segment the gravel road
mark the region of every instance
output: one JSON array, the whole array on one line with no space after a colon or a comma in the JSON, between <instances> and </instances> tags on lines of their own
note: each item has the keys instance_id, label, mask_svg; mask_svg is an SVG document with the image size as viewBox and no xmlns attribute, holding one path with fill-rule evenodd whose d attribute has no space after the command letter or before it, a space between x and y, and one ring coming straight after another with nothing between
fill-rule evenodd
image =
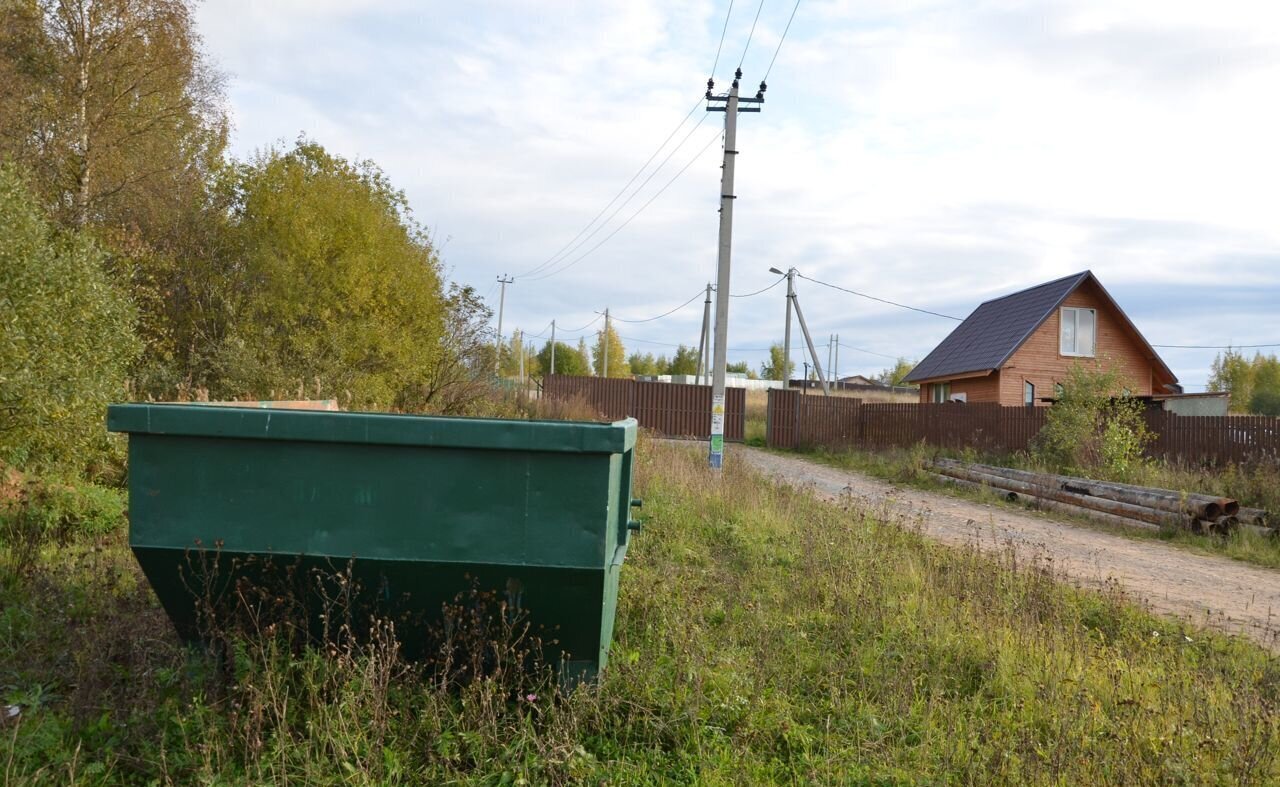
<instances>
[{"instance_id":1,"label":"gravel road","mask_svg":"<svg viewBox=\"0 0 1280 787\"><path fill-rule=\"evenodd\" d=\"M810 488L816 496L827 499L862 499L878 510L892 503L894 510L932 539L951 544L976 544L984 550L1007 550L1012 546L1022 558L1051 557L1055 568L1079 586L1099 588L1115 582L1132 598L1143 600L1153 611L1174 615L1202 625L1247 636L1275 652L1280 652L1280 571L1254 566L1222 557L1199 554L1149 539L1135 539L1053 519L1037 512L1014 510L906 487L798 458L738 445L726 461L744 461L770 477L792 485Z\"/></svg>"}]
</instances>

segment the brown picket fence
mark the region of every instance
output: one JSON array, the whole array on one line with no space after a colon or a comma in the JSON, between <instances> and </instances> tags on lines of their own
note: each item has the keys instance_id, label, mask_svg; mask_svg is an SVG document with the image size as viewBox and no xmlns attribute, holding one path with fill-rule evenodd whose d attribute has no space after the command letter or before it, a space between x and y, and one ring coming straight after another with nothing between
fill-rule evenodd
<instances>
[{"instance_id":1,"label":"brown picket fence","mask_svg":"<svg viewBox=\"0 0 1280 787\"><path fill-rule=\"evenodd\" d=\"M543 380L543 395L559 399L581 398L607 419L635 417L641 427L649 428L665 436L706 439L710 436L712 387L708 385L695 385L560 375L551 375ZM725 440L740 443L745 437L746 398L744 389L728 388L726 392Z\"/></svg>"},{"instance_id":2,"label":"brown picket fence","mask_svg":"<svg viewBox=\"0 0 1280 787\"><path fill-rule=\"evenodd\" d=\"M770 390L768 401L766 439L768 446L783 448L812 447L842 448L856 445L871 448L905 447L921 443L949 449L971 448L990 453L1009 453L1028 450L1047 420L1048 407L1013 407L982 403L866 403L848 397L827 397L790 390ZM1260 416L1181 416L1163 411L1148 411L1144 417L1153 438L1146 451L1151 457L1184 464L1248 463L1280 457L1280 419Z\"/></svg>"}]
</instances>

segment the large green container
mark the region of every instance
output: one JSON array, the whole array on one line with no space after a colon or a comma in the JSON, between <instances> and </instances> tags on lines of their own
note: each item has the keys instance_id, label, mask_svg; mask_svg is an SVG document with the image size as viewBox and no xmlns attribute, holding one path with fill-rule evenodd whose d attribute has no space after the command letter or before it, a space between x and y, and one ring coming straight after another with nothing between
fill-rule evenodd
<instances>
[{"instance_id":1,"label":"large green container","mask_svg":"<svg viewBox=\"0 0 1280 787\"><path fill-rule=\"evenodd\" d=\"M565 678L591 678L606 665L616 607L619 573L634 524L630 519L636 423L632 418L614 423L551 422L124 403L108 409L108 429L129 434L130 545L178 632L191 640L198 637L196 600L206 589L193 576L193 553L203 560L213 551L221 571L232 575L238 566L349 567L357 583L389 612L420 613L398 632L411 657L443 606L471 588L494 592L544 637L544 657L560 665Z\"/></svg>"}]
</instances>

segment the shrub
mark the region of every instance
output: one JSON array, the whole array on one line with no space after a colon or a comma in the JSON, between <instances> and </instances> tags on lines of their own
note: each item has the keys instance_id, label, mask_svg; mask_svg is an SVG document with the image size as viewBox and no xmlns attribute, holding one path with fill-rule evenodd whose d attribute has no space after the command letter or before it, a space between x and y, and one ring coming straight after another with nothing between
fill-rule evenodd
<instances>
[{"instance_id":1,"label":"shrub","mask_svg":"<svg viewBox=\"0 0 1280 787\"><path fill-rule=\"evenodd\" d=\"M123 527L126 519L126 497L122 490L84 483L69 484L38 478L26 478L0 467L0 544L0 582L26 575L34 564L41 548L50 541L64 543L79 534L102 535Z\"/></svg>"},{"instance_id":2,"label":"shrub","mask_svg":"<svg viewBox=\"0 0 1280 787\"><path fill-rule=\"evenodd\" d=\"M1142 405L1123 391L1119 376L1114 370L1107 371L1078 364L1071 368L1058 400L1049 411L1046 425L1038 436L1034 450L1038 459L1062 470L1084 474L1101 472L1112 478L1128 478L1143 464L1143 452L1151 437L1142 416Z\"/></svg>"},{"instance_id":3,"label":"shrub","mask_svg":"<svg viewBox=\"0 0 1280 787\"><path fill-rule=\"evenodd\" d=\"M105 404L123 393L127 370L141 348L134 334L135 310L127 296L112 284L103 267L105 255L86 235L58 232L51 227L12 169L0 169L0 280L0 461L23 467L74 470L84 469L107 445L103 422Z\"/></svg>"}]
</instances>

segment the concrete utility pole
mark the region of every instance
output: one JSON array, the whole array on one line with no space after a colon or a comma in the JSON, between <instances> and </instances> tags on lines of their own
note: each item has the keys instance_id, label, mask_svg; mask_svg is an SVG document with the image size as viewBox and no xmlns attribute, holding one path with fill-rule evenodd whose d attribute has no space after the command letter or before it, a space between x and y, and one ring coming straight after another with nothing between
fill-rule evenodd
<instances>
[{"instance_id":1,"label":"concrete utility pole","mask_svg":"<svg viewBox=\"0 0 1280 787\"><path fill-rule=\"evenodd\" d=\"M602 340L603 346L603 372L602 377L608 378L609 351L610 337L610 325L609 310L607 306L604 313L605 319L604 331Z\"/></svg>"},{"instance_id":2,"label":"concrete utility pole","mask_svg":"<svg viewBox=\"0 0 1280 787\"><path fill-rule=\"evenodd\" d=\"M706 298L704 302L704 312L700 336L700 341L698 349L698 363L695 378L695 384L701 385L706 374L710 340L709 331L710 327L711 299L712 285L708 282L706 286Z\"/></svg>"},{"instance_id":3,"label":"concrete utility pole","mask_svg":"<svg viewBox=\"0 0 1280 787\"><path fill-rule=\"evenodd\" d=\"M831 369L831 354L836 352L836 334L827 334L827 370Z\"/></svg>"},{"instance_id":4,"label":"concrete utility pole","mask_svg":"<svg viewBox=\"0 0 1280 787\"><path fill-rule=\"evenodd\" d=\"M501 286L500 295L500 302L497 329L497 338L495 360L495 376L500 376L500 363L503 337L502 330L503 313L505 300L505 289L506 285L513 282L513 278L504 275L497 278Z\"/></svg>"},{"instance_id":5,"label":"concrete utility pole","mask_svg":"<svg viewBox=\"0 0 1280 787\"><path fill-rule=\"evenodd\" d=\"M769 272L786 276L787 280L785 330L784 335L783 377L784 387L789 387L791 368L790 356L792 309L795 298L794 284L795 268L791 267L785 273L777 268L770 268Z\"/></svg>"},{"instance_id":6,"label":"concrete utility pole","mask_svg":"<svg viewBox=\"0 0 1280 787\"><path fill-rule=\"evenodd\" d=\"M740 68L735 71L735 78L727 95L713 97L714 80L708 79L706 97L708 101L707 111L725 112L724 151L719 230L714 352L712 376L712 404L709 455L709 466L718 470L723 466L724 446L725 389L729 298L730 286L733 201L736 197L733 193L736 154L736 134L737 116L739 112L760 112L765 86L763 81L755 97L743 99L739 97L739 82L743 73ZM739 103L755 104L740 109Z\"/></svg>"},{"instance_id":7,"label":"concrete utility pole","mask_svg":"<svg viewBox=\"0 0 1280 787\"><path fill-rule=\"evenodd\" d=\"M517 329L515 336L517 344L519 348L519 380L522 386L525 381L525 349L523 343L523 330Z\"/></svg>"},{"instance_id":8,"label":"concrete utility pole","mask_svg":"<svg viewBox=\"0 0 1280 787\"><path fill-rule=\"evenodd\" d=\"M839 334L835 334L835 357L832 369L832 378L839 389L840 384L840 379L838 374L839 354Z\"/></svg>"},{"instance_id":9,"label":"concrete utility pole","mask_svg":"<svg viewBox=\"0 0 1280 787\"><path fill-rule=\"evenodd\" d=\"M554 319L551 321L550 370L544 373L544 377L549 374L555 374L555 356L556 334L556 323Z\"/></svg>"},{"instance_id":10,"label":"concrete utility pole","mask_svg":"<svg viewBox=\"0 0 1280 787\"><path fill-rule=\"evenodd\" d=\"M829 391L827 381L825 377L810 334L797 298L793 297L796 315L807 344L810 359L812 360L814 369L822 386L824 396L829 395Z\"/></svg>"}]
</instances>

